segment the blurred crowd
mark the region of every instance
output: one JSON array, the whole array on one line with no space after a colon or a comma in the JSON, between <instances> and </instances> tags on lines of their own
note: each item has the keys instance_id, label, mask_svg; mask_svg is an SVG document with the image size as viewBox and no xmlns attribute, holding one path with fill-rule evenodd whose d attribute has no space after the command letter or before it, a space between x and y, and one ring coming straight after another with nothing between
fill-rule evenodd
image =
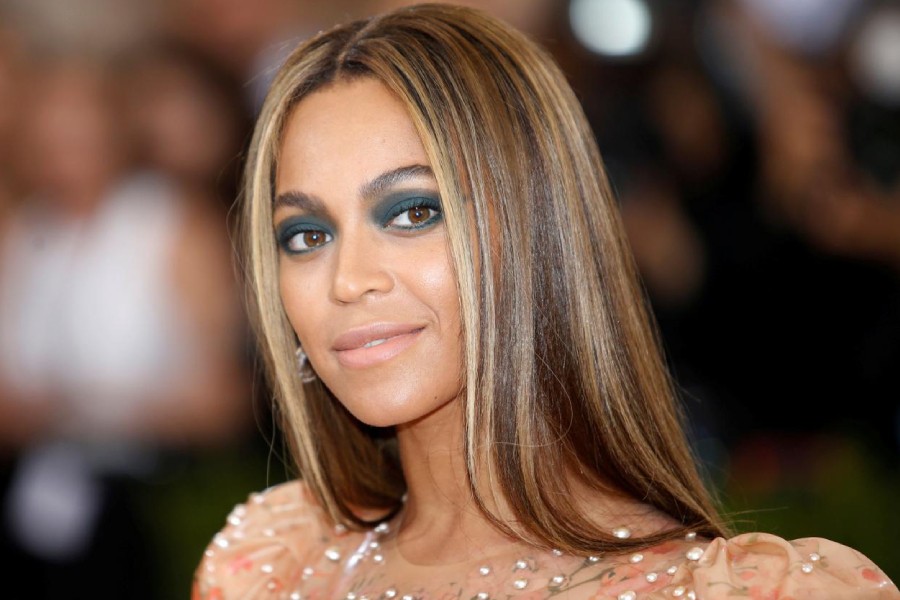
<instances>
[{"instance_id":1,"label":"blurred crowd","mask_svg":"<svg viewBox=\"0 0 900 600\"><path fill-rule=\"evenodd\" d=\"M244 314L232 242L242 156L252 123L273 73L295 43L335 23L409 3L396 0L165 0L0 0L0 562L15 578L13 597L168 598L186 594L191 569L228 506L251 490L277 482L266 467L267 409L253 410L254 389L265 406ZM646 34L631 51L605 55L573 32L591 29L577 0L468 0L529 32L556 56L582 100L619 198L625 222L688 414L693 442L730 509L783 508L784 520L757 521L783 535L830 535L859 548L898 578L900 566L889 547L900 533L900 370L900 2L888 0L593 0L594 6L634 5L649 18ZM847 529L800 530L795 504L824 521L840 514Z\"/></svg>"},{"instance_id":2,"label":"blurred crowd","mask_svg":"<svg viewBox=\"0 0 900 600\"><path fill-rule=\"evenodd\" d=\"M652 50L642 62L582 65L573 71L618 191L629 235L662 328L667 349L699 427L704 423L733 451L738 441L759 431L809 432L835 429L861 434L882 458L897 467L900 388L900 81L900 4L856 1L788 3L765 0L691 3L692 12L669 6ZM893 28L888 39L872 40L887 23Z\"/></svg>"}]
</instances>

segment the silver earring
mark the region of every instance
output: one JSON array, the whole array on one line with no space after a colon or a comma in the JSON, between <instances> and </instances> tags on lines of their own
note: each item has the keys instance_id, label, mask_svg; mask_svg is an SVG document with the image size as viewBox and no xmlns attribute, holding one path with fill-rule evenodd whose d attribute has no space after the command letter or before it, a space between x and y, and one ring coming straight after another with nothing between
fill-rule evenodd
<instances>
[{"instance_id":1,"label":"silver earring","mask_svg":"<svg viewBox=\"0 0 900 600\"><path fill-rule=\"evenodd\" d=\"M302 382L305 383L310 383L316 380L317 376L310 363L306 354L303 350L301 346L298 346L296 350L298 373Z\"/></svg>"}]
</instances>

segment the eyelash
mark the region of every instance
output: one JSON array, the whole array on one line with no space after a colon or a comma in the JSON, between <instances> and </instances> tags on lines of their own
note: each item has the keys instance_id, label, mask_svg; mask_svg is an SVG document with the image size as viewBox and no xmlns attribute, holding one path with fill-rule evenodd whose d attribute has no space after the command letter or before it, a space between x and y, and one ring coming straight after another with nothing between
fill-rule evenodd
<instances>
[{"instance_id":1,"label":"eyelash","mask_svg":"<svg viewBox=\"0 0 900 600\"><path fill-rule=\"evenodd\" d=\"M385 217L385 222L384 226L396 230L416 230L428 227L439 221L442 217L440 203L436 200L428 198L416 197L403 200L392 207ZM420 223L398 226L397 225L391 226L388 224L400 216L416 209L428 209L432 214L425 220Z\"/></svg>"},{"instance_id":2,"label":"eyelash","mask_svg":"<svg viewBox=\"0 0 900 600\"><path fill-rule=\"evenodd\" d=\"M306 254L327 243L333 239L332 235L317 225L309 224L292 225L284 229L279 236L279 244L285 253L295 255ZM326 239L323 243L315 246L309 246L299 249L292 248L292 240L309 233L317 233L324 234Z\"/></svg>"},{"instance_id":3,"label":"eyelash","mask_svg":"<svg viewBox=\"0 0 900 600\"><path fill-rule=\"evenodd\" d=\"M417 197L407 199L397 203L386 213L382 227L397 231L414 231L427 228L435 224L442 219L442 213L439 201L428 198ZM278 242L284 252L293 255L299 255L309 253L333 240L333 235L319 225L303 223L286 227L278 236ZM389 225L397 218L416 209L427 209L431 213L427 219L419 223L407 225ZM324 234L325 240L320 244L299 249L292 248L292 240L307 233L317 233Z\"/></svg>"}]
</instances>

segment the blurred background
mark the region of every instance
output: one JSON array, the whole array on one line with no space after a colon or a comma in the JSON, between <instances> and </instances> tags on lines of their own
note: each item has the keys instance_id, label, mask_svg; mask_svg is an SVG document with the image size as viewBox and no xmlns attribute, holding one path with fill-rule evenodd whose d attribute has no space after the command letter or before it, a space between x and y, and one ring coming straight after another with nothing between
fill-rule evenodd
<instances>
[{"instance_id":1,"label":"blurred background","mask_svg":"<svg viewBox=\"0 0 900 600\"><path fill-rule=\"evenodd\" d=\"M298 41L340 22L390 9L405 2L349 0L0 0L0 563L13 598L187 598L193 567L230 508L247 494L289 478L234 276L232 211L250 128L274 70ZM609 170L689 419L692 439L710 480L740 530L764 529L788 538L822 535L857 548L900 579L900 175L900 1L858 0L468 0L530 33L554 54L581 98Z\"/></svg>"}]
</instances>

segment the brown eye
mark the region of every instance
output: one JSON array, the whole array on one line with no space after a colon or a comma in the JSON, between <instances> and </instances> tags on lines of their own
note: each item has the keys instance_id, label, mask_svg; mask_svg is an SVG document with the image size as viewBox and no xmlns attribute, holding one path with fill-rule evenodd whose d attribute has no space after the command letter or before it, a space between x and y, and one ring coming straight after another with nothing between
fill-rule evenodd
<instances>
[{"instance_id":1,"label":"brown eye","mask_svg":"<svg viewBox=\"0 0 900 600\"><path fill-rule=\"evenodd\" d=\"M399 203L390 209L386 218L385 226L392 229L403 230L417 230L429 227L441 220L441 213L439 202L436 198L424 197L413 197Z\"/></svg>"},{"instance_id":2,"label":"brown eye","mask_svg":"<svg viewBox=\"0 0 900 600\"><path fill-rule=\"evenodd\" d=\"M314 250L327 244L332 241L332 236L324 230L315 229L311 229L304 231L293 231L289 230L283 235L281 244L284 251L290 254L302 254Z\"/></svg>"},{"instance_id":3,"label":"brown eye","mask_svg":"<svg viewBox=\"0 0 900 600\"><path fill-rule=\"evenodd\" d=\"M410 223L415 224L419 224L424 222L431 218L432 214L432 210L426 207L415 207L407 211Z\"/></svg>"},{"instance_id":4,"label":"brown eye","mask_svg":"<svg viewBox=\"0 0 900 600\"><path fill-rule=\"evenodd\" d=\"M302 239L305 247L310 248L322 245L327 241L325 232L320 231L309 231L302 234Z\"/></svg>"}]
</instances>

